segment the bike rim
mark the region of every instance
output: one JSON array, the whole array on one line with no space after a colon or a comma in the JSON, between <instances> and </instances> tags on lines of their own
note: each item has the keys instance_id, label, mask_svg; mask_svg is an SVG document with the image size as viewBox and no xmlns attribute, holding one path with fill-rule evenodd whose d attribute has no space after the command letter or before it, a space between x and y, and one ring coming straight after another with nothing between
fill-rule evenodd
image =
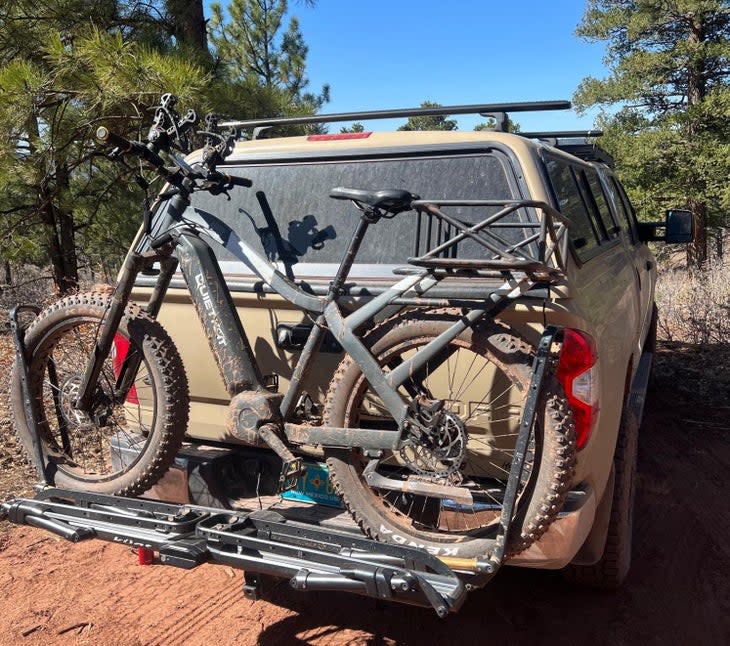
<instances>
[{"instance_id":1,"label":"bike rim","mask_svg":"<svg viewBox=\"0 0 730 646\"><path fill-rule=\"evenodd\" d=\"M130 396L123 402L109 402L116 379L115 366L115 346L104 363L94 399L94 407L104 413L95 420L86 418L73 409L72 402L83 378L89 354L93 350L99 327L99 318L83 317L62 324L51 330L38 344L31 372L32 380L37 390L40 372L42 388L39 398L41 438L49 458L57 470L76 480L95 483L116 479L131 470L145 452L151 439L156 417L157 394L149 365L139 344L127 335L119 332L129 343L127 353L140 353L143 358L133 384L135 397ZM55 369L56 374L55 385L51 379L50 370Z\"/></svg>"},{"instance_id":2,"label":"bike rim","mask_svg":"<svg viewBox=\"0 0 730 646\"><path fill-rule=\"evenodd\" d=\"M483 535L492 532L498 523L527 390L526 375L519 375L516 369L498 363L486 348L457 338L448 346L452 351L441 365L433 369L428 365L422 372L422 383L434 398L446 400L445 408L459 416L465 423L467 436L466 455L459 471L462 481L454 484L472 493L473 504L466 504L447 499L423 496L364 486L387 518L397 524L408 524L409 528L435 535ZM345 427L395 428L395 423L380 399L370 388L366 380L361 377L356 384L346 408ZM533 429L518 491L517 514L526 493L533 485L541 447L540 436ZM386 451L378 461L377 472L392 479L411 480L422 477L405 464L400 452ZM414 353L433 337L424 337L407 340L387 350L379 359L381 365L393 367ZM358 451L358 468L361 472L371 460ZM489 384L477 398L474 389L485 383ZM400 393L406 403L411 397L401 388ZM424 480L439 483L439 478Z\"/></svg>"}]
</instances>

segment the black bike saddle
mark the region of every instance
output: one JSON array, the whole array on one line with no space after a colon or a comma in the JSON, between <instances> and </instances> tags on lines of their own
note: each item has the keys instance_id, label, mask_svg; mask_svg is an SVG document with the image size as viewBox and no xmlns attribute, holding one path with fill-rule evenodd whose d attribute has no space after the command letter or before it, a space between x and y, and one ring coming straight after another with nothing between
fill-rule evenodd
<instances>
[{"instance_id":1,"label":"black bike saddle","mask_svg":"<svg viewBox=\"0 0 730 646\"><path fill-rule=\"evenodd\" d=\"M340 187L336 187L330 191L330 197L337 199L344 199L351 200L393 213L410 210L412 201L420 198L416 195L408 191L399 189L388 189L377 191L370 191Z\"/></svg>"}]
</instances>

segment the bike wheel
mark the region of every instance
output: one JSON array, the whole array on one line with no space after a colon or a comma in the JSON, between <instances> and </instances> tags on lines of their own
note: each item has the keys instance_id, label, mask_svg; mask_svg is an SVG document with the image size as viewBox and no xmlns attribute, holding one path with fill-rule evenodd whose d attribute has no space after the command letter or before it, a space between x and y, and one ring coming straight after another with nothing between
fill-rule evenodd
<instances>
[{"instance_id":1,"label":"bike wheel","mask_svg":"<svg viewBox=\"0 0 730 646\"><path fill-rule=\"evenodd\" d=\"M187 426L188 412L187 380L179 354L164 329L135 305L128 305L118 331L112 352L103 364L90 415L85 415L73 407L104 316L110 304L110 296L91 292L67 297L42 311L26 332L25 341L29 372L28 391L38 404L41 445L47 465L47 476L55 486L106 494L135 495L144 491L157 481L170 466L181 444ZM125 356L141 355L141 363L126 401L115 401L113 393L117 375ZM26 451L32 451L17 367L12 380L12 403L17 432Z\"/></svg>"},{"instance_id":2,"label":"bike wheel","mask_svg":"<svg viewBox=\"0 0 730 646\"><path fill-rule=\"evenodd\" d=\"M369 456L360 450L327 450L330 477L346 506L366 534L380 540L422 547L437 555L479 557L493 549L506 484L531 375L533 356L529 345L510 330L490 321L463 332L398 391L406 403L413 405L415 401L443 402L439 420L428 437L410 438L407 448ZM572 417L558 382L550 376L543 388L518 490L517 505L507 544L507 555L519 553L541 536L559 512L571 481L576 453ZM348 357L340 364L326 398L324 424L332 427L395 428L395 422L356 364ZM452 325L456 318L443 313L409 312L376 327L362 339L386 372L408 358ZM383 489L372 478L374 472L390 481ZM424 494L430 484L440 488L438 495ZM393 482L408 483L408 487L393 488Z\"/></svg>"}]
</instances>

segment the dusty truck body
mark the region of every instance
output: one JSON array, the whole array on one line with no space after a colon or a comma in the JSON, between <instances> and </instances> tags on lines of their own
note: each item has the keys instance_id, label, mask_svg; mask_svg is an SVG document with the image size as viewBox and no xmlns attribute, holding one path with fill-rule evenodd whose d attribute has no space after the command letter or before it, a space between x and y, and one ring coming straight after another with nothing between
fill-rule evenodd
<instances>
[{"instance_id":1,"label":"dusty truck body","mask_svg":"<svg viewBox=\"0 0 730 646\"><path fill-rule=\"evenodd\" d=\"M397 182L422 195L529 198L572 208L567 215L582 227L574 236L586 241L575 253L566 281L550 294L530 294L501 314L503 320L534 340L543 322L586 331L596 342L598 357L592 376L597 402L585 446L579 451L574 483L576 493L573 511L566 510L538 543L509 561L514 565L561 569L574 560L594 524L601 499L611 487L612 460L622 416L643 356L645 370L652 347L655 269L651 253L639 237L638 225L625 195L607 166L584 161L547 144L506 133L405 132L373 133L355 138L295 137L240 143L229 160L231 172L254 178L254 184L272 200L271 212L283 215L275 224L295 253L289 269L297 280L306 281L314 293L324 293L333 275L339 250L327 246L348 234L348 224L340 206L327 199L325 187L332 184L385 186ZM192 404L188 437L201 442L241 443L226 427L227 395L181 276L175 276L159 319L172 335L188 369ZM222 254L222 267L240 317L257 333L253 343L265 374L277 374L282 388L291 374L298 351L295 345L312 323L279 296L264 288L244 264ZM355 308L396 281L393 271L404 248L414 245L415 223L394 220L365 240L364 262L354 265L347 288ZM247 193L245 203L206 204L207 196L197 206L237 223L252 239L261 238L263 246L276 244L271 223L261 216L259 196ZM303 388L320 405L342 355L327 346L317 359L317 368ZM132 297L147 300L153 280L141 278ZM594 196L594 207L586 194L579 203L578 174L583 175ZM480 158L494 164L491 177L479 168ZM587 562L600 556L600 548L591 546L594 552L578 558ZM605 532L605 521L595 532Z\"/></svg>"},{"instance_id":2,"label":"dusty truck body","mask_svg":"<svg viewBox=\"0 0 730 646\"><path fill-rule=\"evenodd\" d=\"M154 314L178 351L187 376L191 406L185 446L176 476L170 472L156 487L159 498L188 497L184 506L46 491L40 502L5 505L13 520L43 526L78 540L86 531L158 550L164 561L188 567L207 559L235 564L251 571L286 576L300 589L342 589L433 606L442 614L459 606L465 587L483 585L501 564L562 570L573 580L605 587L619 585L629 567L636 442L654 343L654 261L645 243L650 240L686 241L688 215L672 211L663 224L639 224L624 191L595 146L561 144L560 138L487 132L367 132L238 141L225 160L225 174L251 180L253 189L234 189L229 200L199 191L181 217L188 227L214 219L232 229L292 283L314 296L329 294L352 230L353 212L326 197L333 186L353 186L365 192L395 186L452 208L450 223L464 227L490 226L495 240L510 250L545 244L548 213L567 219L567 238L558 273L511 299L498 315L495 329L534 358L532 383L540 385L550 364L555 370L570 440L552 445L503 443L518 430L498 412L519 420L530 405L511 399L497 406L498 372L494 367L449 368L434 376L434 391L449 391L460 369L463 385L447 406L469 422L470 477L485 464L511 474L511 458L499 457L526 451L537 465L540 451L554 452L555 482L526 479L522 496L542 488L546 491L530 522L522 526L522 542L505 544L511 520L509 482L495 501L503 514L497 561L463 558L459 550L403 533L382 514L364 517L353 511L352 491L334 477L335 487L365 532L381 543L354 536L355 527L332 522L338 513L310 513L305 527L277 501L276 512L235 515L264 494L268 461L258 438L239 432L231 422L230 391L211 353L218 329L208 316L208 335L198 321L200 308L211 310L202 293L192 300L196 279L173 274L162 301L154 302L159 285L156 268L139 274L130 298L138 303L155 302ZM449 247L447 258L425 266L447 267L449 293L497 293L509 270L481 271L458 257L478 254L467 235L419 212L382 221L367 236L336 298L350 315L384 295L409 271L402 260L415 263L429 249ZM249 261L239 259L225 244L213 247L238 317L243 323L263 381L270 392L285 392L315 321L277 293ZM362 386L345 387L351 367L344 359L338 337L327 333L292 405L305 438L308 426L338 426L338 406ZM362 338L378 341L379 327L402 319L401 328L421 324L420 309L438 302L440 284L426 295L404 298L379 311ZM479 203L496 213L500 204L512 205L512 223L474 224L467 213ZM360 393L356 406L361 425L382 419L376 397ZM296 452L314 467L324 457L321 446L298 441ZM464 502L438 493L440 508L464 516ZM423 461L415 460L414 492L436 491L423 484ZM560 361L548 359L554 339L544 330L559 330ZM472 517L494 512L485 504L468 508ZM517 243L509 237L516 224L528 237ZM135 394L133 404L146 416L144 399ZM377 461L379 449L364 449L364 457ZM234 516L221 516L211 505L227 507ZM399 467L410 458L403 451L394 457ZM201 162L200 152L185 160L191 166ZM379 571L386 562L397 568L386 575ZM175 477L184 493L170 494ZM460 248L448 246L455 236L463 238ZM330 467L339 463L324 447ZM141 231L135 247L143 246L145 233ZM312 575L312 563L325 568Z\"/></svg>"}]
</instances>

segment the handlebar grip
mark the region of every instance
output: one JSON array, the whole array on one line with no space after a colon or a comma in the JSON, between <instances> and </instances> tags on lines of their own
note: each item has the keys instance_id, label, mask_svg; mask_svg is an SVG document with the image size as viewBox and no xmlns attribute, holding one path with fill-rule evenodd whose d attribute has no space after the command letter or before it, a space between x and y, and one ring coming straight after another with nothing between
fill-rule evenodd
<instances>
[{"instance_id":1,"label":"handlebar grip","mask_svg":"<svg viewBox=\"0 0 730 646\"><path fill-rule=\"evenodd\" d=\"M132 149L132 142L112 132L104 126L97 127L96 137L101 143L120 148L124 152L130 152Z\"/></svg>"},{"instance_id":2,"label":"handlebar grip","mask_svg":"<svg viewBox=\"0 0 730 646\"><path fill-rule=\"evenodd\" d=\"M143 144L139 142L127 140L127 139L110 131L105 126L100 126L96 132L97 139L101 142L119 148L122 154L134 154L142 158L157 168L164 168L165 164L164 160L156 153Z\"/></svg>"},{"instance_id":3,"label":"handlebar grip","mask_svg":"<svg viewBox=\"0 0 730 646\"><path fill-rule=\"evenodd\" d=\"M227 174L222 173L225 183L232 185L232 186L251 187L253 184L252 180L247 178L238 176L234 176Z\"/></svg>"}]
</instances>

